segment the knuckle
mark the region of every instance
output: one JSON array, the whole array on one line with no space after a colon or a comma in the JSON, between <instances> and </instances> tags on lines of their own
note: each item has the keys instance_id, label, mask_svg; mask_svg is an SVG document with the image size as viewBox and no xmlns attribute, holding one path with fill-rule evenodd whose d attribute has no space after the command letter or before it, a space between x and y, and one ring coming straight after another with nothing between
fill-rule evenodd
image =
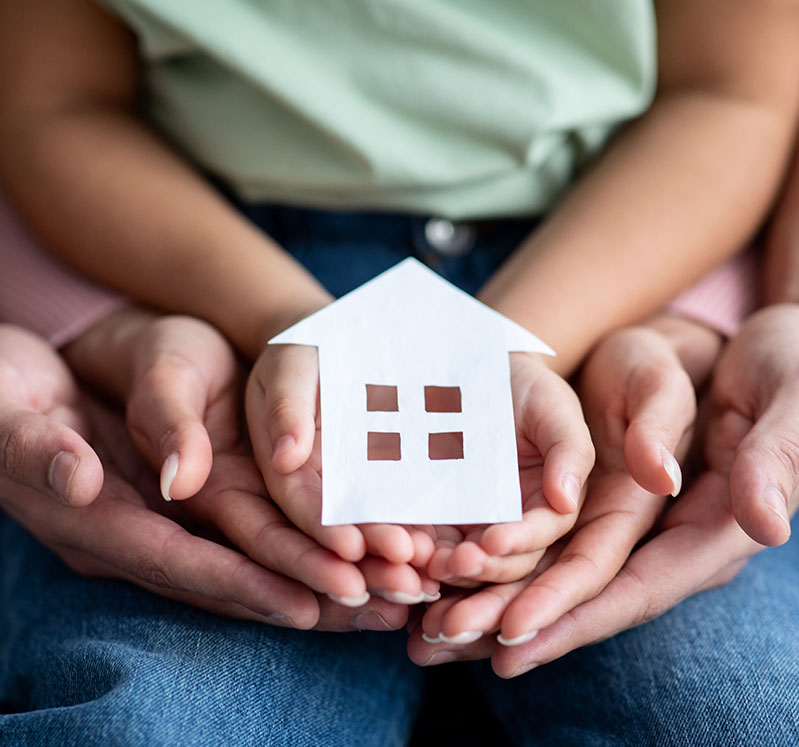
<instances>
[{"instance_id":1,"label":"knuckle","mask_svg":"<svg viewBox=\"0 0 799 747\"><path fill-rule=\"evenodd\" d=\"M131 573L137 578L153 586L163 589L175 588L175 585L166 569L153 558L143 558L136 561L131 568Z\"/></svg>"},{"instance_id":2,"label":"knuckle","mask_svg":"<svg viewBox=\"0 0 799 747\"><path fill-rule=\"evenodd\" d=\"M4 473L13 479L21 479L26 475L28 462L34 446L32 436L26 429L23 423L17 423L4 434L2 442L2 456Z\"/></svg>"},{"instance_id":3,"label":"knuckle","mask_svg":"<svg viewBox=\"0 0 799 747\"><path fill-rule=\"evenodd\" d=\"M299 411L295 400L289 396L285 395L278 395L270 401L267 407L267 421L270 428L281 428L293 422L297 418Z\"/></svg>"}]
</instances>

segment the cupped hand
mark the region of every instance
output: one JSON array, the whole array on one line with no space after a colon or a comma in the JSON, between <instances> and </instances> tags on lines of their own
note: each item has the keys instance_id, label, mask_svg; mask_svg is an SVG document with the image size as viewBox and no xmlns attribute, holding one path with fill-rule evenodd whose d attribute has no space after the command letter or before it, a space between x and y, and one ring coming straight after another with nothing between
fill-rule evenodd
<instances>
[{"instance_id":1,"label":"cupped hand","mask_svg":"<svg viewBox=\"0 0 799 747\"><path fill-rule=\"evenodd\" d=\"M599 594L621 569L636 544L655 524L666 500L663 494L675 491L675 475L679 483L679 468L664 465L664 459L684 451L685 434L695 418L694 388L670 340L652 329L632 328L615 333L600 344L583 370L581 392L597 450L597 464L588 481L587 496L572 535L550 547L533 573L515 582L490 585L471 594L447 593L429 609L409 643L409 656L419 664L459 659L482 658L492 655L498 663L512 655L503 654L539 637L575 607ZM494 633L499 631L499 647Z\"/></svg>"},{"instance_id":2,"label":"cupped hand","mask_svg":"<svg viewBox=\"0 0 799 747\"><path fill-rule=\"evenodd\" d=\"M318 390L319 380L317 351L312 347L289 345L267 346L256 363L248 380L246 395L246 412L254 453L270 495L286 516L296 527L343 559L364 564L379 582L375 590L393 600L419 603L435 593L439 585L411 567L424 568L433 550L433 542L429 532L422 528L383 524L325 526L321 524L322 487Z\"/></svg>"},{"instance_id":3,"label":"cupped hand","mask_svg":"<svg viewBox=\"0 0 799 747\"><path fill-rule=\"evenodd\" d=\"M85 506L96 498L102 486L103 472L99 459L87 442L89 428L76 383L64 362L47 343L30 332L10 325L0 324L0 453L2 457L0 476L6 481L35 490L68 506Z\"/></svg>"},{"instance_id":4,"label":"cupped hand","mask_svg":"<svg viewBox=\"0 0 799 747\"><path fill-rule=\"evenodd\" d=\"M430 562L430 572L433 577L452 585L469 586L487 582L502 583L523 578L533 570L549 546L573 527L584 493L584 484L594 462L594 450L577 396L565 381L546 367L536 355L511 354L511 377L523 514L521 521L488 526L448 527L437 528L437 548Z\"/></svg>"}]
</instances>

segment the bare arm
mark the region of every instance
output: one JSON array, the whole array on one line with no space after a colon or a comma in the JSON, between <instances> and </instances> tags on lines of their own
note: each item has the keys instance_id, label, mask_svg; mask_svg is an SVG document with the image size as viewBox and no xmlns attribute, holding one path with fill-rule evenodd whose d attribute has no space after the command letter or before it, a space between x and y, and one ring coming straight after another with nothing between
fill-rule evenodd
<instances>
[{"instance_id":1,"label":"bare arm","mask_svg":"<svg viewBox=\"0 0 799 747\"><path fill-rule=\"evenodd\" d=\"M34 3L0 1L0 115L0 177L9 196L37 234L59 255L91 276L151 304L205 318L226 333L240 349L254 358L270 334L330 300L326 292L286 253L236 213L200 177L137 118L138 77L136 40L122 23L89 0L38 0Z\"/></svg>"},{"instance_id":2,"label":"bare arm","mask_svg":"<svg viewBox=\"0 0 799 747\"><path fill-rule=\"evenodd\" d=\"M614 143L544 224L481 291L482 299L531 329L558 349L559 357L552 362L561 373L569 373L597 339L610 330L653 312L715 264L741 247L758 226L778 186L790 144L799 91L799 17L796 2L777 0L664 0L658 3L660 85L652 109L621 133Z\"/></svg>"}]
</instances>

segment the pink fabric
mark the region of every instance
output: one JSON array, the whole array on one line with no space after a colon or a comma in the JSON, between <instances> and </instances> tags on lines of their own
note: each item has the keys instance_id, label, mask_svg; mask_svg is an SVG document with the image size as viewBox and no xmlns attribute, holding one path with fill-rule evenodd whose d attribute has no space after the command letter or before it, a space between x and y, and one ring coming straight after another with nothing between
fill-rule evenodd
<instances>
[{"instance_id":1,"label":"pink fabric","mask_svg":"<svg viewBox=\"0 0 799 747\"><path fill-rule=\"evenodd\" d=\"M123 297L96 286L59 262L42 249L20 223L0 194L0 321L12 322L37 332L57 348L74 339L96 322L127 303Z\"/></svg>"},{"instance_id":2,"label":"pink fabric","mask_svg":"<svg viewBox=\"0 0 799 747\"><path fill-rule=\"evenodd\" d=\"M698 321L728 336L733 336L738 330L743 319L760 305L760 295L759 256L757 250L751 249L746 252L735 256L704 277L696 284L684 292L668 306L668 310L672 312Z\"/></svg>"}]
</instances>

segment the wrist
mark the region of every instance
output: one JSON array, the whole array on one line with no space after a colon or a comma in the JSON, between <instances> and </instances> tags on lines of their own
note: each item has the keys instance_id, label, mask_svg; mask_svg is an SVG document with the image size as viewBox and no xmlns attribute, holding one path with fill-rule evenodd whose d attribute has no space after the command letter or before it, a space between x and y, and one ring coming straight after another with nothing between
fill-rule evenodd
<instances>
[{"instance_id":1,"label":"wrist","mask_svg":"<svg viewBox=\"0 0 799 747\"><path fill-rule=\"evenodd\" d=\"M673 313L660 313L649 319L645 325L663 336L670 344L689 375L695 387L700 387L709 377L721 352L725 338L716 330L700 322Z\"/></svg>"}]
</instances>

